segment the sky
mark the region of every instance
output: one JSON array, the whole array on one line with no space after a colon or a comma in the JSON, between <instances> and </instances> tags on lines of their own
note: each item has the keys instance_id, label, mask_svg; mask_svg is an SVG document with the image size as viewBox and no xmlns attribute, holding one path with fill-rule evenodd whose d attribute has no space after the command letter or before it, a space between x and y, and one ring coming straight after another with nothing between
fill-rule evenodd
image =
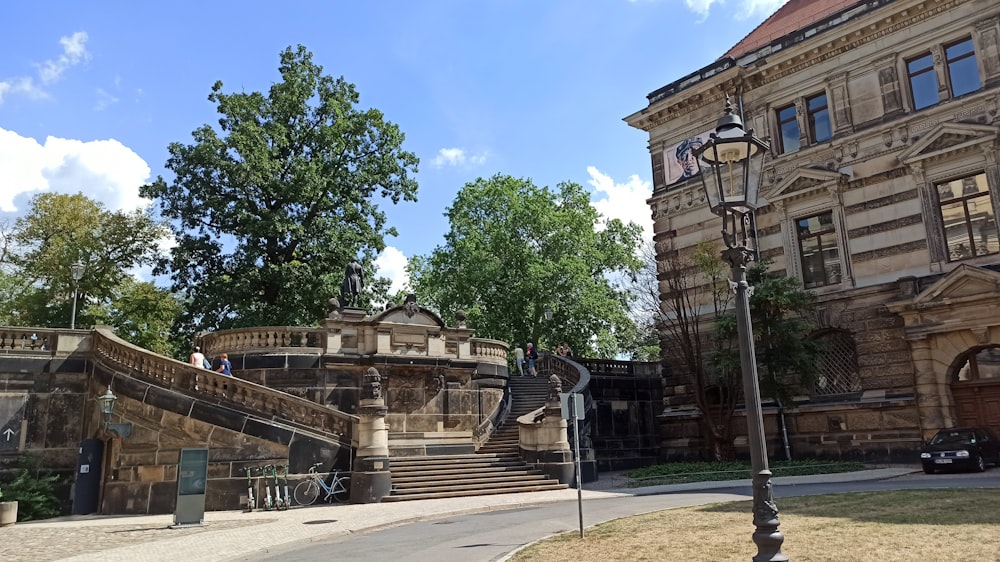
<instances>
[{"instance_id":1,"label":"sky","mask_svg":"<svg viewBox=\"0 0 1000 562\"><path fill-rule=\"evenodd\" d=\"M8 3L0 20L0 219L11 222L25 212L31 197L42 192L83 193L113 210L131 210L150 203L138 197L138 187L170 172L164 168L169 142L192 143L191 131L206 123L217 124L216 107L206 99L216 79L224 82L223 92L264 91L278 79L279 53L289 46L304 45L328 74L356 84L362 109L376 107L407 136L402 147L420 157L417 201L383 206L389 224L399 231L376 262L380 274L394 280L394 289L403 288L405 262L415 255L427 255L443 242L449 227L444 213L464 184L500 173L529 179L541 187L572 181L592 189L592 203L605 217L637 222L650 238L652 225L646 200L652 191L647 134L626 125L622 118L646 106L646 94L714 61L787 0L423 0L315 1L280 3L254 1L144 2L48 0Z\"/></svg>"}]
</instances>

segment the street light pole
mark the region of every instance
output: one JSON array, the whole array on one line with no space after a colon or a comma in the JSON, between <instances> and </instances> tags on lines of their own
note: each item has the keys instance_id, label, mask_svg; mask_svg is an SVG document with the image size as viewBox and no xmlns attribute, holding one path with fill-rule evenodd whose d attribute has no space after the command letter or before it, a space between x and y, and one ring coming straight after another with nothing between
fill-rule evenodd
<instances>
[{"instance_id":1,"label":"street light pole","mask_svg":"<svg viewBox=\"0 0 1000 562\"><path fill-rule=\"evenodd\" d=\"M75 329L75 321L77 305L78 289L79 281L81 280L85 270L85 265L78 260L77 259L70 267L71 276L73 280L73 296L71 320L71 329Z\"/></svg>"},{"instance_id":2,"label":"street light pole","mask_svg":"<svg viewBox=\"0 0 1000 562\"><path fill-rule=\"evenodd\" d=\"M756 251L750 247L755 241L754 211L763 203L757 200L764 158L770 147L750 131L744 130L741 118L733 113L732 105L727 97L725 112L715 131L704 145L695 150L701 179L711 210L723 219L722 237L726 248L720 253L731 268L731 285L734 291L742 377L752 470L754 541L759 551L752 562L783 562L789 559L780 551L784 538L779 529L778 510L774 501L764 431L749 301L752 290L746 279L747 265L756 257Z\"/></svg>"}]
</instances>

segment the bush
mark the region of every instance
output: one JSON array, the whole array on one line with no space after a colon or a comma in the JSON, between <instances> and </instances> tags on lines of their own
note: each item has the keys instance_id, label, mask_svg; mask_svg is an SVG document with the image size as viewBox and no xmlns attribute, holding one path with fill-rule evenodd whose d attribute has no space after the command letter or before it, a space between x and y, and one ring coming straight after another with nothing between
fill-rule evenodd
<instances>
[{"instance_id":1,"label":"bush","mask_svg":"<svg viewBox=\"0 0 1000 562\"><path fill-rule=\"evenodd\" d=\"M61 505L55 490L61 479L57 476L47 474L43 475L39 474L39 461L31 457L24 457L13 480L5 484L3 488L3 495L4 501L18 501L18 521L25 521L49 518L59 514Z\"/></svg>"}]
</instances>

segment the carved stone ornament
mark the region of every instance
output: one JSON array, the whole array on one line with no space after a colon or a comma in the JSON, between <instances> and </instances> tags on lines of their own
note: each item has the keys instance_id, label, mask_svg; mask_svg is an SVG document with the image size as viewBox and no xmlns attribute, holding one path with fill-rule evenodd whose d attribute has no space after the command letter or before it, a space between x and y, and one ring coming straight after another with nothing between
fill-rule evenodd
<instances>
[{"instance_id":1,"label":"carved stone ornament","mask_svg":"<svg viewBox=\"0 0 1000 562\"><path fill-rule=\"evenodd\" d=\"M381 376L377 369L370 367L366 372L364 376L364 380L362 392L362 398L366 399L377 400L382 399L382 393Z\"/></svg>"},{"instance_id":2,"label":"carved stone ornament","mask_svg":"<svg viewBox=\"0 0 1000 562\"><path fill-rule=\"evenodd\" d=\"M446 380L443 371L436 369L431 373L429 374L425 385L429 396L435 395L441 392L445 387Z\"/></svg>"},{"instance_id":3,"label":"carved stone ornament","mask_svg":"<svg viewBox=\"0 0 1000 562\"><path fill-rule=\"evenodd\" d=\"M329 298L327 305L328 313L328 318L334 319L340 316L340 312L342 308L341 302L337 297Z\"/></svg>"},{"instance_id":4,"label":"carved stone ornament","mask_svg":"<svg viewBox=\"0 0 1000 562\"><path fill-rule=\"evenodd\" d=\"M407 317L412 318L419 310L419 306L415 303L417 303L416 295L413 293L409 293L405 299L404 304L404 312Z\"/></svg>"},{"instance_id":5,"label":"carved stone ornament","mask_svg":"<svg viewBox=\"0 0 1000 562\"><path fill-rule=\"evenodd\" d=\"M458 310L455 315L456 323L457 328L467 328L467 316L465 310Z\"/></svg>"},{"instance_id":6,"label":"carved stone ornament","mask_svg":"<svg viewBox=\"0 0 1000 562\"><path fill-rule=\"evenodd\" d=\"M550 402L557 402L561 399L559 395L562 391L562 382L558 375L552 374L549 378L549 393L547 399Z\"/></svg>"}]
</instances>

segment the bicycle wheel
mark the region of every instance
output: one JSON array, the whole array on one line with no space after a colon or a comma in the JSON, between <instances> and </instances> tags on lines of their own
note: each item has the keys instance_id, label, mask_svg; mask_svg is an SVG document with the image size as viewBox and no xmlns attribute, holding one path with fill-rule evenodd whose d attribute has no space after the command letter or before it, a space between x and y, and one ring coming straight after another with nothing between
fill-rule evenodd
<instances>
[{"instance_id":1,"label":"bicycle wheel","mask_svg":"<svg viewBox=\"0 0 1000 562\"><path fill-rule=\"evenodd\" d=\"M293 492L293 498L298 505L306 506L314 503L318 497L320 492L320 486L312 479L298 483Z\"/></svg>"},{"instance_id":2,"label":"bicycle wheel","mask_svg":"<svg viewBox=\"0 0 1000 562\"><path fill-rule=\"evenodd\" d=\"M350 492L350 477L339 477L336 481L333 487L332 497L339 502L344 502L349 498Z\"/></svg>"}]
</instances>

